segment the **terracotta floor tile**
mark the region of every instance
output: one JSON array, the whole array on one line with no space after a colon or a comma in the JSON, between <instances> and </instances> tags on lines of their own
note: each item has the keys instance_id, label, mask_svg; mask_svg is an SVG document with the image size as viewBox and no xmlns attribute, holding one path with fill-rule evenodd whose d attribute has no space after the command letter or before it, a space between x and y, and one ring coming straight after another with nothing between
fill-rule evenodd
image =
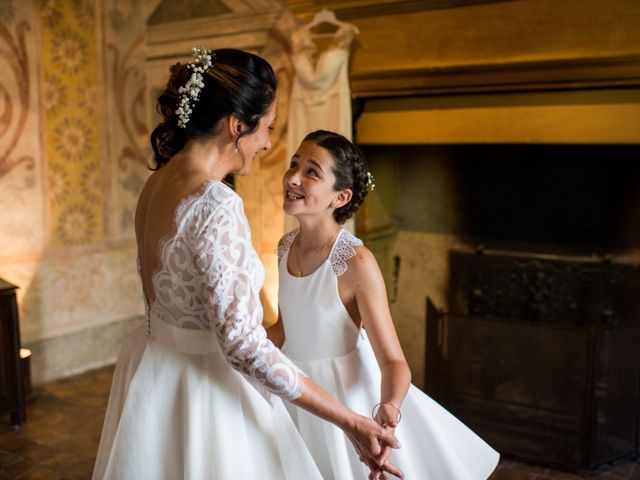
<instances>
[{"instance_id":1,"label":"terracotta floor tile","mask_svg":"<svg viewBox=\"0 0 640 480\"><path fill-rule=\"evenodd\" d=\"M35 466L35 464L31 462L25 460L21 458L18 462L12 463L11 465L3 466L0 470L0 476L3 478L16 479L32 470Z\"/></svg>"},{"instance_id":2,"label":"terracotta floor tile","mask_svg":"<svg viewBox=\"0 0 640 480\"><path fill-rule=\"evenodd\" d=\"M61 473L46 467L38 465L35 465L23 474L16 478L16 480L59 480L64 477Z\"/></svg>"},{"instance_id":3,"label":"terracotta floor tile","mask_svg":"<svg viewBox=\"0 0 640 480\"><path fill-rule=\"evenodd\" d=\"M90 479L93 472L94 461L83 461L68 469L63 470L65 474L73 478L84 479Z\"/></svg>"},{"instance_id":4,"label":"terracotta floor tile","mask_svg":"<svg viewBox=\"0 0 640 480\"><path fill-rule=\"evenodd\" d=\"M18 456L14 454L4 452L0 452L0 470L5 467L7 467L17 462L21 461L21 457Z\"/></svg>"}]
</instances>

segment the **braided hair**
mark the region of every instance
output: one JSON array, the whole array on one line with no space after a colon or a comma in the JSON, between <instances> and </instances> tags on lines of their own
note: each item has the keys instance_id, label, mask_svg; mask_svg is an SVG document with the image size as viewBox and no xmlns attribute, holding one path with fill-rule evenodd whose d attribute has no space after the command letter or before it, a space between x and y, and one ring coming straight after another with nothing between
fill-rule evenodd
<instances>
[{"instance_id":1,"label":"braided hair","mask_svg":"<svg viewBox=\"0 0 640 480\"><path fill-rule=\"evenodd\" d=\"M368 168L362 151L350 141L341 135L330 131L318 130L308 134L303 141L310 141L327 150L333 159L334 165L332 170L336 179L334 186L334 190L352 189L352 198L348 203L333 212L334 219L338 224L342 224L354 215L368 193Z\"/></svg>"}]
</instances>

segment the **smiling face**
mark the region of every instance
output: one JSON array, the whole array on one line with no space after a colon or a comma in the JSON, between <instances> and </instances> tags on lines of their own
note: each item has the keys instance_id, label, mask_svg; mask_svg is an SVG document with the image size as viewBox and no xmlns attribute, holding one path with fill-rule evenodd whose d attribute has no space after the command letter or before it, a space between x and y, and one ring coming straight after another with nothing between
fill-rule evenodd
<instances>
[{"instance_id":1,"label":"smiling face","mask_svg":"<svg viewBox=\"0 0 640 480\"><path fill-rule=\"evenodd\" d=\"M240 157L244 159L239 171L234 173L238 175L247 175L249 172L254 159L260 151L265 151L271 149L271 140L270 135L276 116L276 104L274 101L265 115L261 117L257 129L252 133L240 138L238 142Z\"/></svg>"},{"instance_id":2,"label":"smiling face","mask_svg":"<svg viewBox=\"0 0 640 480\"><path fill-rule=\"evenodd\" d=\"M334 210L346 204L352 198L350 189L339 191L334 190L336 178L333 172L334 161L328 150L311 141L305 141L300 146L292 158L290 165L283 178L284 201L283 206L285 213L296 217L325 215L331 217Z\"/></svg>"}]
</instances>

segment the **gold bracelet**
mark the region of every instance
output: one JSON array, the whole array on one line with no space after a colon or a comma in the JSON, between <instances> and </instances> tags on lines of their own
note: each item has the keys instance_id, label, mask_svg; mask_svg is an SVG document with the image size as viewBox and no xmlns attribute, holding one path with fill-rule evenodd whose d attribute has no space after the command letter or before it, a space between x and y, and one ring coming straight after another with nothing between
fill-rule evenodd
<instances>
[{"instance_id":1,"label":"gold bracelet","mask_svg":"<svg viewBox=\"0 0 640 480\"><path fill-rule=\"evenodd\" d=\"M387 404L391 406L396 410L398 415L397 417L396 424L399 424L400 420L401 420L402 416L400 409L395 405L391 402L387 401L382 401L375 405L374 406L372 410L372 418L376 419L375 418L376 414L377 414L376 409L380 407L383 404Z\"/></svg>"}]
</instances>

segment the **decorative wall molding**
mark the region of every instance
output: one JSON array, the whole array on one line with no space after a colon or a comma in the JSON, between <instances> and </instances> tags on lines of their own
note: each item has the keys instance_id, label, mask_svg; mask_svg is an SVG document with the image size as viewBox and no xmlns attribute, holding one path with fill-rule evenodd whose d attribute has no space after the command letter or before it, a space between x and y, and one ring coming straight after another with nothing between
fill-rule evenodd
<instances>
[{"instance_id":1,"label":"decorative wall molding","mask_svg":"<svg viewBox=\"0 0 640 480\"><path fill-rule=\"evenodd\" d=\"M345 20L350 20L367 17L393 15L423 11L467 7L477 5L509 2L515 0L335 0L331 1L311 0L284 0L287 7L294 13L304 17L310 16L315 12L323 8L328 8L335 12L338 17Z\"/></svg>"},{"instance_id":2,"label":"decorative wall molding","mask_svg":"<svg viewBox=\"0 0 640 480\"><path fill-rule=\"evenodd\" d=\"M354 23L361 30L352 56L351 73L351 89L354 97L365 98L372 97L566 89L640 86L640 11L635 0L619 0L605 3L598 0L568 0L561 2L550 0L493 1L455 0L352 0L321 2L317 0L286 0L286 5L297 15L307 21L321 7L332 9L340 19Z\"/></svg>"},{"instance_id":3,"label":"decorative wall molding","mask_svg":"<svg viewBox=\"0 0 640 480\"><path fill-rule=\"evenodd\" d=\"M477 65L457 66L355 73L351 77L352 93L355 98L389 97L415 95L425 95L543 90L574 89L640 86L640 54L618 57L584 58L560 61L518 62L489 65Z\"/></svg>"},{"instance_id":4,"label":"decorative wall molding","mask_svg":"<svg viewBox=\"0 0 640 480\"><path fill-rule=\"evenodd\" d=\"M281 11L281 7L267 11L253 11L253 13L233 13L221 15L214 17L200 18L158 25L152 25L148 27L147 36L147 55L148 61L166 63L172 59L184 58L191 50L193 46L204 45L208 48L217 48L231 46L242 49L253 50L258 50L263 47L267 40L268 33L273 27Z\"/></svg>"}]
</instances>

